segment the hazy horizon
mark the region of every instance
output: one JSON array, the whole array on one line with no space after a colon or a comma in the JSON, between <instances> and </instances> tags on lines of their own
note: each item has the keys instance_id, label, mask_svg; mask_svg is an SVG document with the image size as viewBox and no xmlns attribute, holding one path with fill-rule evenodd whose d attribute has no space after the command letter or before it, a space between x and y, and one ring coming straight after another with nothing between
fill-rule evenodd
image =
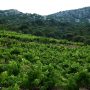
<instances>
[{"instance_id":1,"label":"hazy horizon","mask_svg":"<svg viewBox=\"0 0 90 90\"><path fill-rule=\"evenodd\" d=\"M90 6L90 0L75 0L77 1L71 0L67 0L69 1L63 0L36 0L38 1L32 0L34 1L30 0L18 0L20 1L16 0L3 0L1 1L0 2L0 10L15 9L16 9L22 12L27 13L36 13L42 15L46 15L54 13L61 11L63 11L68 10L81 8Z\"/></svg>"}]
</instances>

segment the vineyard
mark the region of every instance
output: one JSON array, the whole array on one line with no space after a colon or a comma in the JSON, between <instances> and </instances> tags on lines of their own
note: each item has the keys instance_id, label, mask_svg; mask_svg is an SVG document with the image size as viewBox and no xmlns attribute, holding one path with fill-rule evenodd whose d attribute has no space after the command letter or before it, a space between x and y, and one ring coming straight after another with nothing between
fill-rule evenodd
<instances>
[{"instance_id":1,"label":"vineyard","mask_svg":"<svg viewBox=\"0 0 90 90\"><path fill-rule=\"evenodd\" d=\"M82 43L73 42L66 40L61 40L50 38L39 37L27 34L22 34L14 32L4 31L5 30L0 30L0 90L80 90L80 88L84 88L88 90L90 90L90 45L86 45Z\"/></svg>"}]
</instances>

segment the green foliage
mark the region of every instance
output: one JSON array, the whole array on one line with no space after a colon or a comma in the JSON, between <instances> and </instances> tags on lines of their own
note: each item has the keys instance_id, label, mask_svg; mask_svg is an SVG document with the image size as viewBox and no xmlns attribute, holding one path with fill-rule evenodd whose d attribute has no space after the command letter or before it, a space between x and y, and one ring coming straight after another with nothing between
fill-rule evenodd
<instances>
[{"instance_id":1,"label":"green foliage","mask_svg":"<svg viewBox=\"0 0 90 90\"><path fill-rule=\"evenodd\" d=\"M86 44L90 44L90 40L88 41L86 40L90 39L90 27L89 23L90 24L86 18L84 18L83 22L80 18L80 22L75 22L76 17L78 18L77 16L73 17L73 21L71 17L72 16L74 16L69 13L70 15L70 17L66 17L69 15L62 17L59 17L59 19L56 15L56 17L53 17L51 14L49 18L48 15L46 19L43 18L45 17L35 14L27 14L29 15L22 13L16 15L15 13L15 15L9 12L8 11L8 15L6 15L4 11L2 13L1 11L0 18L0 29L6 30L13 31L21 33L29 34L38 35L36 36L50 37L60 39L65 39L73 41L83 42L83 43L85 42ZM86 16L82 15L84 17L88 17L86 13ZM70 19L70 22L67 21ZM59 20L60 18L60 22ZM6 12L7 14L7 11Z\"/></svg>"},{"instance_id":2,"label":"green foliage","mask_svg":"<svg viewBox=\"0 0 90 90\"><path fill-rule=\"evenodd\" d=\"M89 88L90 86L90 46L82 43L76 43L66 40L60 40L51 38L39 37L28 34L24 34L13 32L12 32L1 30L0 33L0 86L2 89L3 90L51 90L55 89L68 90L78 90L80 87Z\"/></svg>"}]
</instances>

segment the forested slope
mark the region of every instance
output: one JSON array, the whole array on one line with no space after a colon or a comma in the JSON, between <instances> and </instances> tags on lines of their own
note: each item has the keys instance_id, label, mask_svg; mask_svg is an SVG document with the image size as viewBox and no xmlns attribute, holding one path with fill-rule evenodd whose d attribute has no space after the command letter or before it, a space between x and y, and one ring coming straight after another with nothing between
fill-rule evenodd
<instances>
[{"instance_id":1,"label":"forested slope","mask_svg":"<svg viewBox=\"0 0 90 90\"><path fill-rule=\"evenodd\" d=\"M51 37L59 39L65 39L78 42L82 42L88 44L90 44L90 7L86 7L84 8L73 10L68 10L60 12L55 13L50 15L44 16L36 14L24 13L21 12L17 10L12 9L8 10L0 10L0 29L6 29L10 31L10 30L13 31L27 34L31 34L39 36L47 37Z\"/></svg>"}]
</instances>

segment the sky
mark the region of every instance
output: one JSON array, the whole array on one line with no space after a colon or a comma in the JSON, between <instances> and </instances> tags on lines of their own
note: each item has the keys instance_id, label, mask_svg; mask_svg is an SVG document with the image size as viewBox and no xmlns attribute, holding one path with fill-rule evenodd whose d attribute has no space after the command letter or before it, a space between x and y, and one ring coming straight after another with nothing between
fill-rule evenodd
<instances>
[{"instance_id":1,"label":"sky","mask_svg":"<svg viewBox=\"0 0 90 90\"><path fill-rule=\"evenodd\" d=\"M84 7L90 6L90 0L0 0L0 10L12 9L16 9L22 12L27 13L36 13L42 15L46 15L54 13L61 11L73 9L76 9Z\"/></svg>"}]
</instances>

